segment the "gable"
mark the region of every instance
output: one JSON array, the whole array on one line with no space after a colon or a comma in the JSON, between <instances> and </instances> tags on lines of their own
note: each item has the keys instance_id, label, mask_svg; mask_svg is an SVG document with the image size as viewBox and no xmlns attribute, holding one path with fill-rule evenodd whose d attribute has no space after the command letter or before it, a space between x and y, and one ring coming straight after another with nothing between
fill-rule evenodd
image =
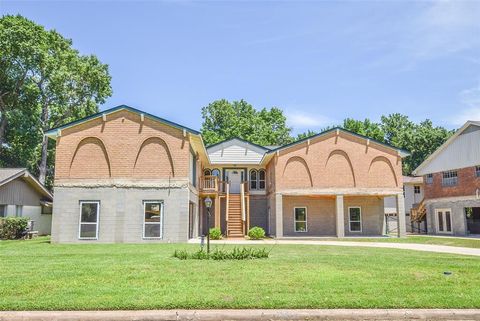
<instances>
[{"instance_id":1,"label":"gable","mask_svg":"<svg viewBox=\"0 0 480 321\"><path fill-rule=\"evenodd\" d=\"M1 186L0 187L0 204L18 205L33 206L39 206L42 199L45 197L37 191L28 183L21 177L19 177Z\"/></svg>"},{"instance_id":2,"label":"gable","mask_svg":"<svg viewBox=\"0 0 480 321\"><path fill-rule=\"evenodd\" d=\"M471 124L461 130L450 140L443 145L422 164L414 172L415 175L423 175L462 168L480 165L480 126Z\"/></svg>"},{"instance_id":3,"label":"gable","mask_svg":"<svg viewBox=\"0 0 480 321\"><path fill-rule=\"evenodd\" d=\"M211 164L259 164L264 156L266 149L256 145L237 139L231 139L217 144L207 148L207 151Z\"/></svg>"}]
</instances>

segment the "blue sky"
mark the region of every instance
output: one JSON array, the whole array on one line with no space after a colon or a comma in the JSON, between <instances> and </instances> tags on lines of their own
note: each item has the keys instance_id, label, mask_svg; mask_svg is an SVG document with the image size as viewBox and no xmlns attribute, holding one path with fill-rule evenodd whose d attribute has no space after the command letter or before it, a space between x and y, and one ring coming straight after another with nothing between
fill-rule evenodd
<instances>
[{"instance_id":1,"label":"blue sky","mask_svg":"<svg viewBox=\"0 0 480 321\"><path fill-rule=\"evenodd\" d=\"M346 117L378 120L382 114L402 112L416 121L429 118L439 125L455 129L467 119L480 120L480 1L406 2L402 1L346 2L329 2L211 1L207 2L179 1L116 2L112 1L56 2L0 1L0 14L21 14L49 29L55 29L73 41L74 47L84 54L94 54L109 65L114 95L100 108L105 109L121 104L129 105L196 129L201 127L200 109L214 100L224 98L231 100L245 99L257 108L276 106L284 110L295 133L339 123Z\"/></svg>"}]
</instances>

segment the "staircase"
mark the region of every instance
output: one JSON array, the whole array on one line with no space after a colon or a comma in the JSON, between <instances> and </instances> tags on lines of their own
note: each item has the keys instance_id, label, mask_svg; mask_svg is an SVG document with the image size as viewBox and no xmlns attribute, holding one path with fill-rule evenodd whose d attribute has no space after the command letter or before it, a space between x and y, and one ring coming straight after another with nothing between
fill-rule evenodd
<instances>
[{"instance_id":1,"label":"staircase","mask_svg":"<svg viewBox=\"0 0 480 321\"><path fill-rule=\"evenodd\" d=\"M424 199L419 203L417 204L413 204L411 211L411 221L414 222L422 222L424 219L426 215L426 208L425 204Z\"/></svg>"},{"instance_id":2,"label":"staircase","mask_svg":"<svg viewBox=\"0 0 480 321\"><path fill-rule=\"evenodd\" d=\"M243 226L242 214L241 207L241 194L229 194L228 205L228 210L227 233L227 237L244 237Z\"/></svg>"}]
</instances>

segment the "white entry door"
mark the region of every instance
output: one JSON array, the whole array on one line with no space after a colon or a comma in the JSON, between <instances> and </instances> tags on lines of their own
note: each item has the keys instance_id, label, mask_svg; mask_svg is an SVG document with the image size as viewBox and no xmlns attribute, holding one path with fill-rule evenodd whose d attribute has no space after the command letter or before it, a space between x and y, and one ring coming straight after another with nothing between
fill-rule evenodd
<instances>
[{"instance_id":1,"label":"white entry door","mask_svg":"<svg viewBox=\"0 0 480 321\"><path fill-rule=\"evenodd\" d=\"M226 172L226 179L229 183L230 193L237 194L241 193L240 192L240 185L243 179L243 170L239 169L227 169Z\"/></svg>"},{"instance_id":2,"label":"white entry door","mask_svg":"<svg viewBox=\"0 0 480 321\"><path fill-rule=\"evenodd\" d=\"M437 231L439 233L452 233L451 214L451 209L436 209L435 212L436 213Z\"/></svg>"}]
</instances>

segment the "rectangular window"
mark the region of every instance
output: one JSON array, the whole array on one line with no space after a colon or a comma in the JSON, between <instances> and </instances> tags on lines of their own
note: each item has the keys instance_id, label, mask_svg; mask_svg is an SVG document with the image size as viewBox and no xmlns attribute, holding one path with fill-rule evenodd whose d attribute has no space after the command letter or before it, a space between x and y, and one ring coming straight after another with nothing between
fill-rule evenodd
<instances>
[{"instance_id":1,"label":"rectangular window","mask_svg":"<svg viewBox=\"0 0 480 321\"><path fill-rule=\"evenodd\" d=\"M79 239L91 239L93 240L98 239L98 227L99 217L100 201L80 201L80 214L79 235Z\"/></svg>"},{"instance_id":2,"label":"rectangular window","mask_svg":"<svg viewBox=\"0 0 480 321\"><path fill-rule=\"evenodd\" d=\"M16 217L22 217L23 211L23 206L21 205L16 205Z\"/></svg>"},{"instance_id":3,"label":"rectangular window","mask_svg":"<svg viewBox=\"0 0 480 321\"><path fill-rule=\"evenodd\" d=\"M307 232L307 211L306 207L300 207L298 208L294 208L294 222L295 232Z\"/></svg>"},{"instance_id":4,"label":"rectangular window","mask_svg":"<svg viewBox=\"0 0 480 321\"><path fill-rule=\"evenodd\" d=\"M360 232L362 231L361 214L361 208L359 207L349 207L349 231L352 232Z\"/></svg>"},{"instance_id":5,"label":"rectangular window","mask_svg":"<svg viewBox=\"0 0 480 321\"><path fill-rule=\"evenodd\" d=\"M53 211L53 207L51 206L42 205L41 208L41 214L51 215Z\"/></svg>"},{"instance_id":6,"label":"rectangular window","mask_svg":"<svg viewBox=\"0 0 480 321\"><path fill-rule=\"evenodd\" d=\"M453 186L457 185L458 179L457 175L457 171L447 171L442 173L442 185L445 186Z\"/></svg>"},{"instance_id":7,"label":"rectangular window","mask_svg":"<svg viewBox=\"0 0 480 321\"><path fill-rule=\"evenodd\" d=\"M264 190L265 189L266 181L266 174L265 170L259 170L259 188L260 190Z\"/></svg>"},{"instance_id":8,"label":"rectangular window","mask_svg":"<svg viewBox=\"0 0 480 321\"><path fill-rule=\"evenodd\" d=\"M7 205L1 204L0 207L0 217L6 217L7 213Z\"/></svg>"},{"instance_id":9,"label":"rectangular window","mask_svg":"<svg viewBox=\"0 0 480 321\"><path fill-rule=\"evenodd\" d=\"M420 194L420 186L416 185L414 187L414 193L416 194Z\"/></svg>"},{"instance_id":10,"label":"rectangular window","mask_svg":"<svg viewBox=\"0 0 480 321\"><path fill-rule=\"evenodd\" d=\"M163 209L163 201L144 201L144 219L143 234L143 238L154 238L158 239L162 238Z\"/></svg>"},{"instance_id":11,"label":"rectangular window","mask_svg":"<svg viewBox=\"0 0 480 321\"><path fill-rule=\"evenodd\" d=\"M427 185L428 184L432 184L433 182L433 174L427 174L425 180Z\"/></svg>"},{"instance_id":12,"label":"rectangular window","mask_svg":"<svg viewBox=\"0 0 480 321\"><path fill-rule=\"evenodd\" d=\"M480 177L480 165L479 165L475 167L475 169L476 177Z\"/></svg>"}]
</instances>

